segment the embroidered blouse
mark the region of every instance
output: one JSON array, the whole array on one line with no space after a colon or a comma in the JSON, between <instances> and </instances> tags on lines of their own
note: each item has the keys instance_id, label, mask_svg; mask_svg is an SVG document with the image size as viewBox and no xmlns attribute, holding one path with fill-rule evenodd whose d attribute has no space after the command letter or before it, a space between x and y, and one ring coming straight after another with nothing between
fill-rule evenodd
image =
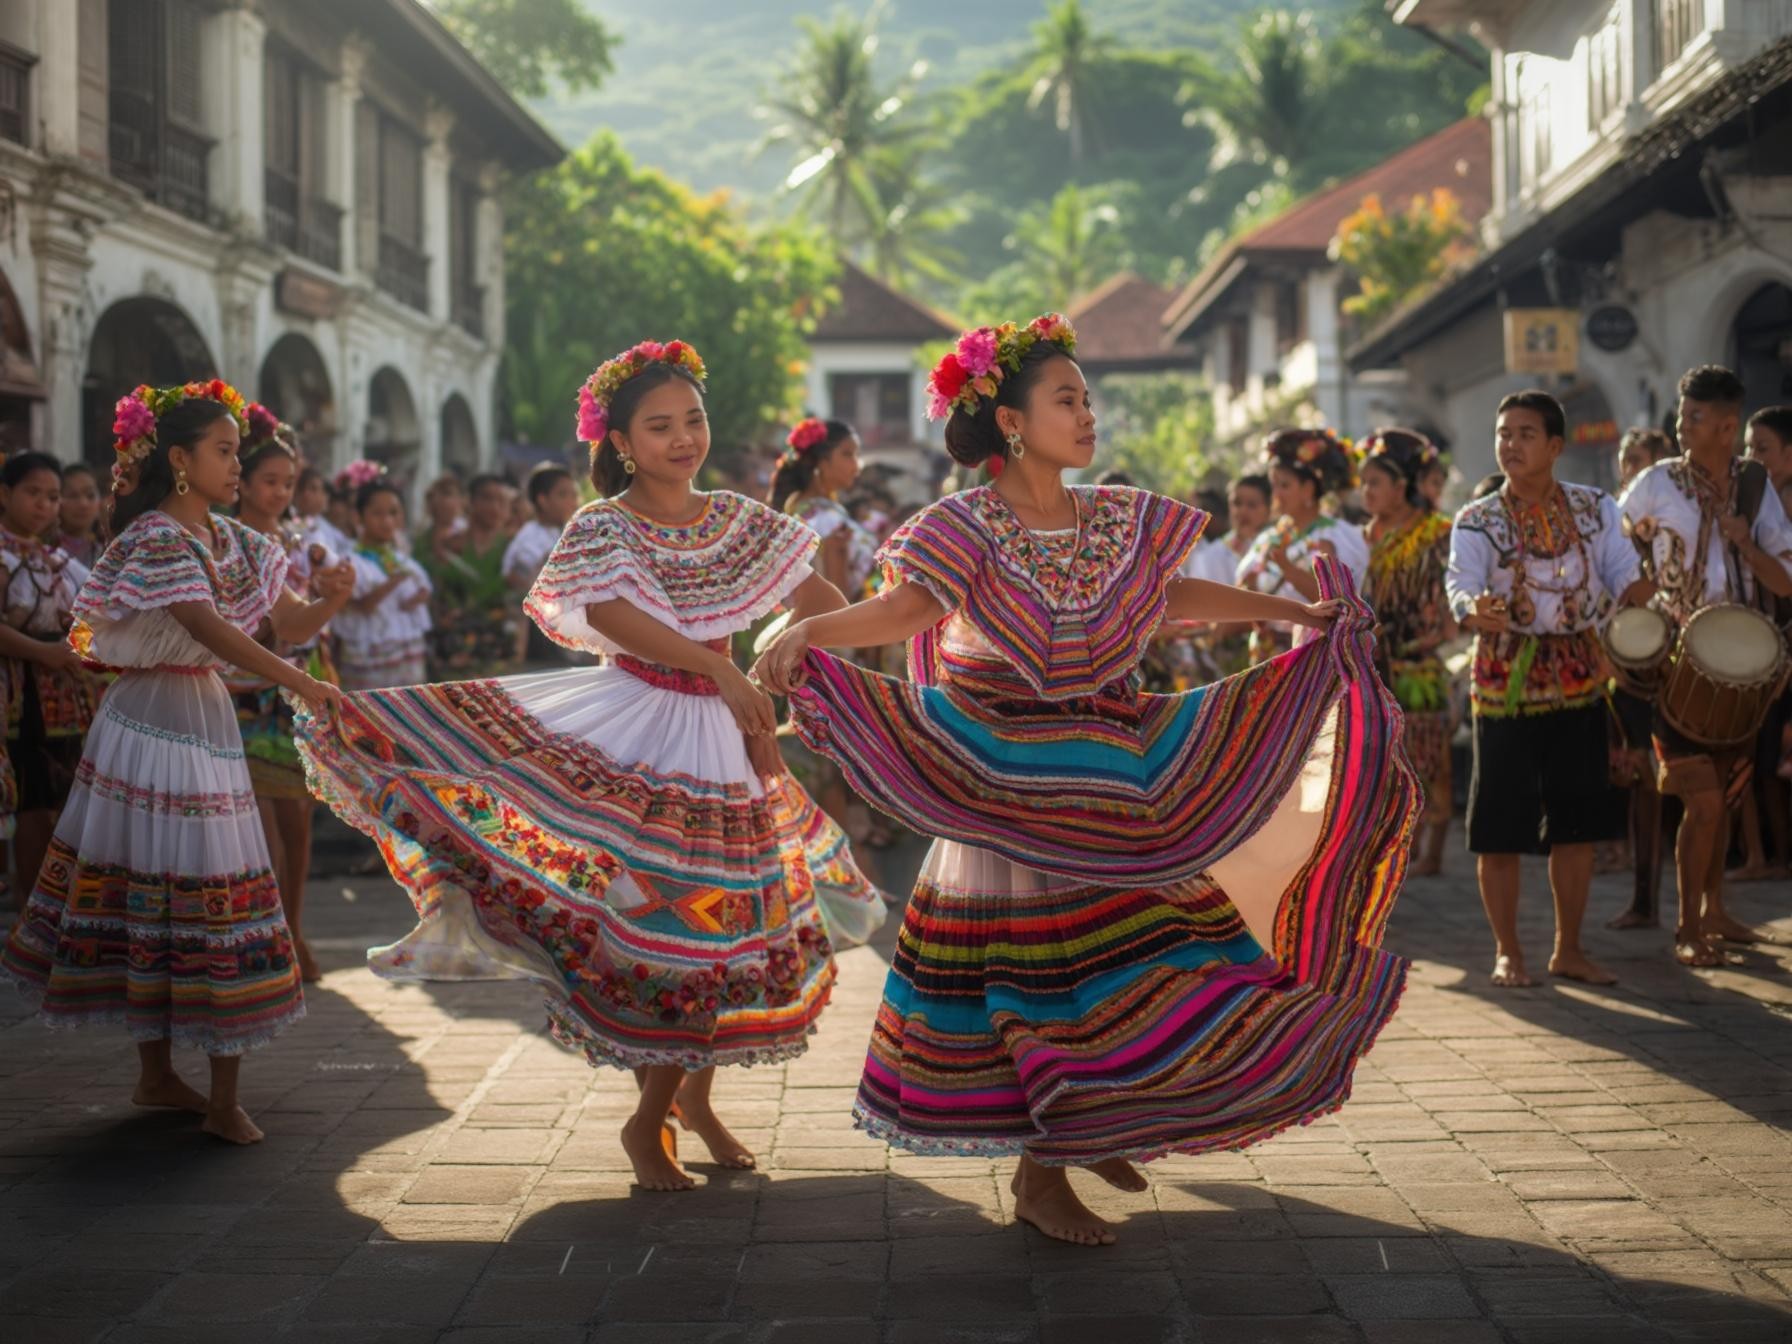
<instances>
[{"instance_id":1,"label":"embroidered blouse","mask_svg":"<svg viewBox=\"0 0 1792 1344\"><path fill-rule=\"evenodd\" d=\"M790 512L802 521L823 541L844 528L847 538L845 565L845 594L850 602L861 596L876 565L877 544L871 533L853 518L846 508L837 501L824 495L799 499Z\"/></svg>"},{"instance_id":2,"label":"embroidered blouse","mask_svg":"<svg viewBox=\"0 0 1792 1344\"><path fill-rule=\"evenodd\" d=\"M1716 483L1688 458L1677 458L1651 466L1637 477L1622 499L1621 509L1637 540L1649 547L1659 591L1655 603L1674 620L1683 623L1702 606L1731 600L1751 606L1755 601L1758 581L1746 561L1732 565L1730 550L1715 522L1733 511L1734 485L1742 460L1733 460L1729 480ZM1764 490L1750 528L1755 544L1792 572L1792 529L1775 489Z\"/></svg>"},{"instance_id":3,"label":"embroidered blouse","mask_svg":"<svg viewBox=\"0 0 1792 1344\"><path fill-rule=\"evenodd\" d=\"M382 550L359 545L350 556L355 572L354 599L365 598L398 572L407 575L407 581L399 584L372 611L357 611L347 606L333 619L332 628L346 649L373 649L389 644L416 645L433 627L432 615L427 601L405 610L403 605L421 592L427 594L434 592L429 576L417 560L399 554L395 549Z\"/></svg>"},{"instance_id":4,"label":"embroidered blouse","mask_svg":"<svg viewBox=\"0 0 1792 1344\"><path fill-rule=\"evenodd\" d=\"M89 568L59 546L53 546L0 529L0 568L6 577L2 616L11 626L32 637L60 637L68 629L76 596L89 575Z\"/></svg>"},{"instance_id":5,"label":"embroidered blouse","mask_svg":"<svg viewBox=\"0 0 1792 1344\"><path fill-rule=\"evenodd\" d=\"M1166 612L1166 585L1177 577L1207 521L1207 514L1166 497L1127 487L1070 486L1080 522L1073 533L1033 533L992 487L983 486L944 498L903 524L879 553L887 581L913 583L927 590L949 613L940 633L948 641L972 632L1041 699L1058 700L1092 696L1130 676ZM913 661L918 679L938 679L924 636Z\"/></svg>"},{"instance_id":6,"label":"embroidered blouse","mask_svg":"<svg viewBox=\"0 0 1792 1344\"><path fill-rule=\"evenodd\" d=\"M166 610L174 604L209 602L223 619L253 637L270 614L285 584L288 562L283 546L227 516L211 515L219 548L215 552L170 516L155 509L141 515L108 546L75 600L70 644L89 659L115 667L221 666L213 654L190 636Z\"/></svg>"},{"instance_id":7,"label":"embroidered blouse","mask_svg":"<svg viewBox=\"0 0 1792 1344\"><path fill-rule=\"evenodd\" d=\"M600 500L580 509L558 541L525 600L524 610L550 639L565 647L606 654L623 652L587 622L588 606L613 600L625 600L688 638L701 642L736 633L769 612L812 573L809 562L820 542L814 532L797 519L730 490L707 493L698 516L685 525L669 525L650 520L619 499Z\"/></svg>"},{"instance_id":8,"label":"embroidered blouse","mask_svg":"<svg viewBox=\"0 0 1792 1344\"><path fill-rule=\"evenodd\" d=\"M1345 521L1322 514L1306 529L1289 540L1286 547L1289 561L1310 568L1319 543L1331 543L1339 562L1349 569L1360 587L1365 581L1369 559L1368 547L1359 530ZM1251 591L1281 596L1303 602L1307 601L1269 558L1270 550L1284 537L1279 524L1273 524L1260 532L1236 565L1236 583Z\"/></svg>"}]
</instances>

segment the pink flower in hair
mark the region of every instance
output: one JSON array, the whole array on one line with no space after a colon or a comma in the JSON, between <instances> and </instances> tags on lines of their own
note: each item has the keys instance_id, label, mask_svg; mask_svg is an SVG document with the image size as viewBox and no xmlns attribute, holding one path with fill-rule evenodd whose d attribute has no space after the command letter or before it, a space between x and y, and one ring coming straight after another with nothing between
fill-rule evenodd
<instances>
[{"instance_id":1,"label":"pink flower in hair","mask_svg":"<svg viewBox=\"0 0 1792 1344\"><path fill-rule=\"evenodd\" d=\"M258 402L250 402L245 409L245 415L248 425L247 439L250 444L258 444L274 437L280 427L280 421L267 407Z\"/></svg>"},{"instance_id":2,"label":"pink flower in hair","mask_svg":"<svg viewBox=\"0 0 1792 1344\"><path fill-rule=\"evenodd\" d=\"M153 436L156 428L156 418L154 412L138 394L134 392L116 402L113 430L114 439L122 444L133 444L138 440Z\"/></svg>"},{"instance_id":3,"label":"pink flower in hair","mask_svg":"<svg viewBox=\"0 0 1792 1344\"><path fill-rule=\"evenodd\" d=\"M602 443L607 433L607 411L598 401L589 386L581 385L578 395L578 415L577 436L581 441L589 443Z\"/></svg>"},{"instance_id":4,"label":"pink flower in hair","mask_svg":"<svg viewBox=\"0 0 1792 1344\"><path fill-rule=\"evenodd\" d=\"M963 334L957 343L956 352L960 364L973 380L987 374L995 367L998 351L998 337L994 329L986 326L970 330Z\"/></svg>"}]
</instances>

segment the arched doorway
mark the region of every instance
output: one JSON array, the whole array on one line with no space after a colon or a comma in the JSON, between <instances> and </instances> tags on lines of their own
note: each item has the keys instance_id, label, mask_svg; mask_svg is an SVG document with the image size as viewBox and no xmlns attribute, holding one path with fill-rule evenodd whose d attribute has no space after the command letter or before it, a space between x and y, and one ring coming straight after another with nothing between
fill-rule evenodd
<instances>
[{"instance_id":1,"label":"arched doorway","mask_svg":"<svg viewBox=\"0 0 1792 1344\"><path fill-rule=\"evenodd\" d=\"M22 309L4 273L0 271L0 453L10 454L33 446L32 421L33 407L44 400L45 392L32 356L29 337Z\"/></svg>"},{"instance_id":2,"label":"arched doorway","mask_svg":"<svg viewBox=\"0 0 1792 1344\"><path fill-rule=\"evenodd\" d=\"M415 476L421 444L421 434L414 399L402 375L394 368L387 366L377 371L370 382L368 417L364 439L364 455L370 460L384 464L389 475L401 484L408 485Z\"/></svg>"},{"instance_id":3,"label":"arched doorway","mask_svg":"<svg viewBox=\"0 0 1792 1344\"><path fill-rule=\"evenodd\" d=\"M267 352L258 376L257 398L277 415L298 430L307 461L325 468L333 467L338 421L333 389L325 363L314 344L301 333L290 332L280 337Z\"/></svg>"},{"instance_id":4,"label":"arched doorway","mask_svg":"<svg viewBox=\"0 0 1792 1344\"><path fill-rule=\"evenodd\" d=\"M111 427L115 402L139 384L161 386L217 377L217 364L193 321L177 306L160 298L136 297L115 302L99 318L90 341L86 375L83 381L83 451L87 461L103 468L111 462Z\"/></svg>"},{"instance_id":5,"label":"arched doorway","mask_svg":"<svg viewBox=\"0 0 1792 1344\"><path fill-rule=\"evenodd\" d=\"M478 471L481 457L478 429L471 409L464 397L455 392L443 403L440 415L441 462L443 470L457 474L464 480Z\"/></svg>"},{"instance_id":6,"label":"arched doorway","mask_svg":"<svg viewBox=\"0 0 1792 1344\"><path fill-rule=\"evenodd\" d=\"M1749 412L1770 405L1792 402L1792 287L1778 282L1763 285L1741 306L1732 327L1731 364L1744 383Z\"/></svg>"}]
</instances>

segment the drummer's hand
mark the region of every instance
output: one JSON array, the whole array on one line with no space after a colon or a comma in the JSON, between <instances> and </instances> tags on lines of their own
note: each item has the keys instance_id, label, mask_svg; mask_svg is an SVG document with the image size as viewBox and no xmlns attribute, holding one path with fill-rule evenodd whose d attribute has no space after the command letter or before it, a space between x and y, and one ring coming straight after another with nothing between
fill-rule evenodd
<instances>
[{"instance_id":1,"label":"drummer's hand","mask_svg":"<svg viewBox=\"0 0 1792 1344\"><path fill-rule=\"evenodd\" d=\"M1476 598L1473 612L1461 622L1463 628L1483 633L1500 634L1507 632L1510 627L1510 617L1504 600L1492 594L1484 594Z\"/></svg>"},{"instance_id":2,"label":"drummer's hand","mask_svg":"<svg viewBox=\"0 0 1792 1344\"><path fill-rule=\"evenodd\" d=\"M1729 515L1718 520L1718 525L1723 539L1728 543L1735 546L1745 545L1750 539L1752 530L1749 521L1738 515Z\"/></svg>"}]
</instances>

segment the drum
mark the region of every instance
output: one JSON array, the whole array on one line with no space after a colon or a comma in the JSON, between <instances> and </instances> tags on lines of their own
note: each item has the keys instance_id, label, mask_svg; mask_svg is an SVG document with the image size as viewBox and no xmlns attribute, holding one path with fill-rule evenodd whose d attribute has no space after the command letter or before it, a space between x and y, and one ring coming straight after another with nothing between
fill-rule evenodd
<instances>
[{"instance_id":1,"label":"drum","mask_svg":"<svg viewBox=\"0 0 1792 1344\"><path fill-rule=\"evenodd\" d=\"M1786 680L1787 650L1780 632L1769 619L1754 609L1734 604L1716 604L1696 612L1682 631L1662 689L1660 705L1666 723L1692 740L1714 746L1735 746L1749 741L1759 729L1770 706Z\"/></svg>"},{"instance_id":2,"label":"drum","mask_svg":"<svg viewBox=\"0 0 1792 1344\"><path fill-rule=\"evenodd\" d=\"M1657 610L1644 607L1624 607L1615 614L1603 633L1603 641L1617 681L1627 691L1641 699L1653 700L1660 688L1672 644L1670 624Z\"/></svg>"}]
</instances>

